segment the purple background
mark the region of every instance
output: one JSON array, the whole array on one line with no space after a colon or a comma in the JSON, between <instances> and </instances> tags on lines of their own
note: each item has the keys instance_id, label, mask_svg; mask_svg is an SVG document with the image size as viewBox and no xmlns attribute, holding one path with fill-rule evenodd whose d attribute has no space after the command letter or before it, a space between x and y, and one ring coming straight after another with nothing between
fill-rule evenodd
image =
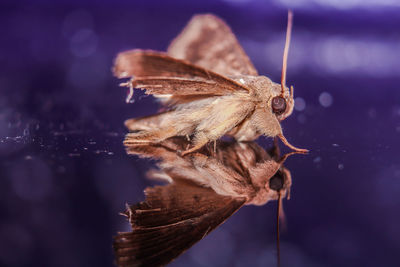
<instances>
[{"instance_id":1,"label":"purple background","mask_svg":"<svg viewBox=\"0 0 400 267\"><path fill-rule=\"evenodd\" d=\"M124 104L126 92L118 86L119 81L111 76L112 58L120 51L133 48L164 50L193 14L211 12L220 16L230 25L260 73L279 81L288 7L294 10L294 27L288 65L288 85L295 85L296 109L293 115L283 122L284 132L290 143L312 150L308 156L292 156L286 164L293 176L292 199L284 202L287 218L287 231L282 234L282 266L398 266L400 245L400 164L399 160L400 136L400 6L395 0L337 1L274 0L262 5L262 1L244 0L204 1L87 1L28 1L22 2L2 1L0 8L1 51L0 62L0 266L109 266L113 265L112 237L116 232L129 230L129 224L117 213L124 209L124 204L143 200L142 189L151 183L145 180L144 174L151 166L150 162L127 156L122 145L124 133L123 121L127 118L153 113L158 109L150 97L140 97L135 104ZM170 266L267 266L275 262L275 202L261 207L245 207L177 260ZM261 138L260 143L266 147L270 140Z\"/></svg>"}]
</instances>

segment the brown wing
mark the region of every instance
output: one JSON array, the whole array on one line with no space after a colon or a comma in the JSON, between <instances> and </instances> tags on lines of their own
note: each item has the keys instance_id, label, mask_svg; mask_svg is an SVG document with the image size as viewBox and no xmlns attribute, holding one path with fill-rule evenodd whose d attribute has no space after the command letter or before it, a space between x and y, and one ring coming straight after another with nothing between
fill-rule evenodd
<instances>
[{"instance_id":1,"label":"brown wing","mask_svg":"<svg viewBox=\"0 0 400 267\"><path fill-rule=\"evenodd\" d=\"M122 78L133 77L133 87L148 88L151 94L196 95L224 95L239 91L248 92L248 88L230 79L216 73L194 65L186 61L173 58L161 52L138 50L133 50L119 53L115 61L114 72L117 77Z\"/></svg>"},{"instance_id":2,"label":"brown wing","mask_svg":"<svg viewBox=\"0 0 400 267\"><path fill-rule=\"evenodd\" d=\"M213 71L220 74L229 76L234 75L258 75L256 70L229 27L224 21L213 15L209 14L199 15L194 16L182 32L171 44L168 49L168 54L173 57L190 61L192 63Z\"/></svg>"},{"instance_id":3,"label":"brown wing","mask_svg":"<svg viewBox=\"0 0 400 267\"><path fill-rule=\"evenodd\" d=\"M245 199L236 199L219 195L209 188L205 188L183 180L178 180L166 186L159 186L145 189L146 200L128 208L127 215L132 225L132 232L122 233L115 237L114 246L117 264L121 266L163 266L171 261L193 245L222 223L244 204Z\"/></svg>"},{"instance_id":4,"label":"brown wing","mask_svg":"<svg viewBox=\"0 0 400 267\"><path fill-rule=\"evenodd\" d=\"M190 95L209 94L210 91L214 95L223 95L225 91L232 92L231 87L225 88L220 88L226 86L226 84L219 85L215 81L211 81L202 79L185 78L167 77L139 77L134 80L133 87L140 89L145 89L147 94L159 94L161 89L163 94L182 95ZM220 90L215 90L216 87Z\"/></svg>"}]
</instances>

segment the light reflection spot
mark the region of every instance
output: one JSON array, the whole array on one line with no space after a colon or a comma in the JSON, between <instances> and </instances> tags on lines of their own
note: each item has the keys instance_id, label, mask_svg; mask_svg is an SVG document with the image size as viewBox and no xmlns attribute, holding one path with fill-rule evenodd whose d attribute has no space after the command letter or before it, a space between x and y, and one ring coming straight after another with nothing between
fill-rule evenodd
<instances>
[{"instance_id":1,"label":"light reflection spot","mask_svg":"<svg viewBox=\"0 0 400 267\"><path fill-rule=\"evenodd\" d=\"M327 92L322 92L319 97L319 102L321 105L322 106L326 108L331 106L333 102L333 98L332 95Z\"/></svg>"},{"instance_id":2,"label":"light reflection spot","mask_svg":"<svg viewBox=\"0 0 400 267\"><path fill-rule=\"evenodd\" d=\"M303 111L306 107L306 103L304 99L300 97L298 97L295 99L294 106L295 110L298 111Z\"/></svg>"}]
</instances>

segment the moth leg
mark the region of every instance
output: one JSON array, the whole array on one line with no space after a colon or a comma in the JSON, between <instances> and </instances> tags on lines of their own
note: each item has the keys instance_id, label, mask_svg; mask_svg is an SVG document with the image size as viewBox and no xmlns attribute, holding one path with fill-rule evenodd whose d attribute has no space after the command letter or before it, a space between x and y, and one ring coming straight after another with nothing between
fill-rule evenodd
<instances>
[{"instance_id":1,"label":"moth leg","mask_svg":"<svg viewBox=\"0 0 400 267\"><path fill-rule=\"evenodd\" d=\"M210 141L214 141L214 152L216 152L216 140L223 136L226 131L227 125L220 125L217 127L213 128L212 126L213 130L212 132L208 131L202 131L197 133L194 138L194 147L190 149L183 152L182 155L183 156L187 154L191 153L199 149L205 145Z\"/></svg>"},{"instance_id":2,"label":"moth leg","mask_svg":"<svg viewBox=\"0 0 400 267\"><path fill-rule=\"evenodd\" d=\"M182 152L181 155L184 156L193 152L201 148L208 143L208 140L204 140L206 141L203 141L199 143L198 143L193 147L190 149L188 149Z\"/></svg>"},{"instance_id":3,"label":"moth leg","mask_svg":"<svg viewBox=\"0 0 400 267\"><path fill-rule=\"evenodd\" d=\"M209 125L212 130L204 129L200 131L195 134L194 141L194 147L190 149L183 152L182 155L183 156L199 149L205 145L210 141L214 141L214 153L216 149L216 140L223 136L226 131L231 129L228 127L232 128L229 123L224 123L219 125L213 126L215 125Z\"/></svg>"},{"instance_id":4,"label":"moth leg","mask_svg":"<svg viewBox=\"0 0 400 267\"><path fill-rule=\"evenodd\" d=\"M270 152L272 156L275 160L278 160L280 156L280 150L278 140L280 140L276 137L274 137L273 140L273 146L270 151Z\"/></svg>"},{"instance_id":5,"label":"moth leg","mask_svg":"<svg viewBox=\"0 0 400 267\"><path fill-rule=\"evenodd\" d=\"M185 150L188 150L190 146L190 144L187 144Z\"/></svg>"},{"instance_id":6,"label":"moth leg","mask_svg":"<svg viewBox=\"0 0 400 267\"><path fill-rule=\"evenodd\" d=\"M204 132L200 132L196 134L194 140L194 147L183 152L182 151L182 156L193 152L201 148L209 142L212 141L214 142L214 154L216 151L216 140L223 135L223 132L217 132L216 136L212 137L211 138L210 133Z\"/></svg>"},{"instance_id":7,"label":"moth leg","mask_svg":"<svg viewBox=\"0 0 400 267\"><path fill-rule=\"evenodd\" d=\"M232 97L220 98L219 101L215 101L206 109L202 109L200 114L202 118L197 126L192 131L194 135L193 141L194 147L188 150L184 151L182 155L185 155L199 149L208 143L208 142L217 140L236 126L254 109L254 104L249 101L243 101L236 96ZM211 113L213 115L206 116Z\"/></svg>"},{"instance_id":8,"label":"moth leg","mask_svg":"<svg viewBox=\"0 0 400 267\"><path fill-rule=\"evenodd\" d=\"M293 150L297 151L295 152L304 153L308 153L309 151L310 150L298 148L290 144L287 140L283 135L284 134L279 134L277 135L285 145Z\"/></svg>"}]
</instances>

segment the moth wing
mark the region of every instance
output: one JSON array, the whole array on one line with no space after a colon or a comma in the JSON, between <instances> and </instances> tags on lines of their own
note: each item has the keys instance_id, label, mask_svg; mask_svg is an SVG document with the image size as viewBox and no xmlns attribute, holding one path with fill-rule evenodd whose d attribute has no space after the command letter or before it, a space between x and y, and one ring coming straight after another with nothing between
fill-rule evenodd
<instances>
[{"instance_id":1,"label":"moth wing","mask_svg":"<svg viewBox=\"0 0 400 267\"><path fill-rule=\"evenodd\" d=\"M170 262L205 236L228 218L245 203L245 199L237 199L216 194L212 189L201 187L189 181L174 178L174 183L164 186L158 186L145 189L146 200L128 208L127 214L132 226L132 232L122 233L115 237L114 246L117 264L121 266L162 266Z\"/></svg>"},{"instance_id":2,"label":"moth wing","mask_svg":"<svg viewBox=\"0 0 400 267\"><path fill-rule=\"evenodd\" d=\"M162 159L169 161L174 161L178 156L177 151L184 150L191 143L184 137L173 137L159 143L135 144L126 146L126 152L131 155L135 155L143 158Z\"/></svg>"},{"instance_id":3,"label":"moth wing","mask_svg":"<svg viewBox=\"0 0 400 267\"><path fill-rule=\"evenodd\" d=\"M148 93L163 95L220 95L230 94L237 91L248 92L248 88L228 78L216 73L195 65L183 60L176 59L164 53L153 51L137 49L120 53L115 60L114 73L117 77L122 78L133 77L132 81L132 86L144 89L148 89Z\"/></svg>"},{"instance_id":4,"label":"moth wing","mask_svg":"<svg viewBox=\"0 0 400 267\"><path fill-rule=\"evenodd\" d=\"M168 119L168 116L169 118L171 114L170 110L165 112L161 112L154 115L145 116L140 118L135 118L129 119L124 122L124 125L131 131L148 131L157 128L161 125L162 121Z\"/></svg>"},{"instance_id":5,"label":"moth wing","mask_svg":"<svg viewBox=\"0 0 400 267\"><path fill-rule=\"evenodd\" d=\"M174 39L168 49L168 54L173 57L187 60L194 64L211 70L217 73L228 76L241 75L251 75L256 76L258 73L236 38L227 24L219 18L211 14L195 15L176 39Z\"/></svg>"},{"instance_id":6,"label":"moth wing","mask_svg":"<svg viewBox=\"0 0 400 267\"><path fill-rule=\"evenodd\" d=\"M190 95L223 95L227 93L232 93L232 88L229 84L225 83L221 84L217 84L215 81L195 78L162 77L139 77L133 80L133 87L139 89L145 89L147 94L160 94L183 95L183 96Z\"/></svg>"}]
</instances>

